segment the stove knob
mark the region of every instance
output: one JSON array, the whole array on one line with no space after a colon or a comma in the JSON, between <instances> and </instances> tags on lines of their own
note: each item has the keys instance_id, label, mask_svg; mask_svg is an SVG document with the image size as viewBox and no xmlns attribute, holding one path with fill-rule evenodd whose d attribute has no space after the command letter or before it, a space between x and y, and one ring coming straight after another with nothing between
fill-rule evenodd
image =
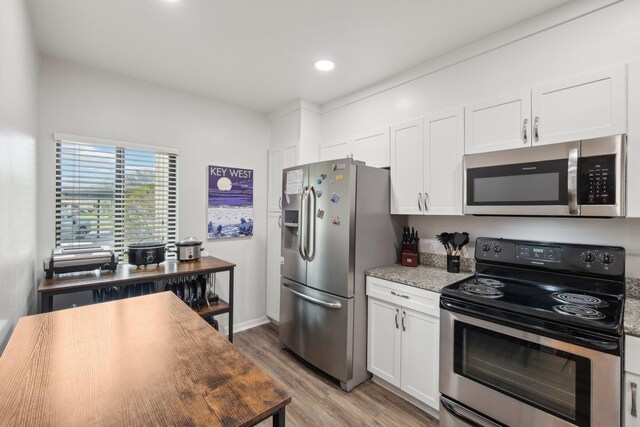
<instances>
[{"instance_id":1,"label":"stove knob","mask_svg":"<svg viewBox=\"0 0 640 427\"><path fill-rule=\"evenodd\" d=\"M485 243L483 244L482 244L481 248L483 252L488 252L490 249L491 248L489 244Z\"/></svg>"},{"instance_id":2,"label":"stove knob","mask_svg":"<svg viewBox=\"0 0 640 427\"><path fill-rule=\"evenodd\" d=\"M604 264L609 264L613 263L614 259L614 258L611 254L607 253L605 253L600 256L600 261Z\"/></svg>"},{"instance_id":3,"label":"stove knob","mask_svg":"<svg viewBox=\"0 0 640 427\"><path fill-rule=\"evenodd\" d=\"M581 258L584 262L589 263L595 261L595 256L592 252L586 251L588 252L584 252L581 254Z\"/></svg>"},{"instance_id":4,"label":"stove knob","mask_svg":"<svg viewBox=\"0 0 640 427\"><path fill-rule=\"evenodd\" d=\"M502 246L499 244L495 244L493 247L494 252L496 253L500 253L502 250Z\"/></svg>"}]
</instances>

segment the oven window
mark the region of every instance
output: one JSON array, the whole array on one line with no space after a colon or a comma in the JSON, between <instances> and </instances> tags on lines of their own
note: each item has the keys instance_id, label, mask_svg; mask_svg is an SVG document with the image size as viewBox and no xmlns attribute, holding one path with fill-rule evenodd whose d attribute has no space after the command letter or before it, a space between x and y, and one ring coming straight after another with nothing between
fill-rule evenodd
<instances>
[{"instance_id":1,"label":"oven window","mask_svg":"<svg viewBox=\"0 0 640 427\"><path fill-rule=\"evenodd\" d=\"M467 169L467 205L564 205L568 203L567 180L568 168L567 159L530 163L516 164Z\"/></svg>"},{"instance_id":2,"label":"oven window","mask_svg":"<svg viewBox=\"0 0 640 427\"><path fill-rule=\"evenodd\" d=\"M454 372L458 374L569 421L578 425L589 425L590 413L590 360L586 358L460 322L455 322L455 351Z\"/></svg>"}]
</instances>

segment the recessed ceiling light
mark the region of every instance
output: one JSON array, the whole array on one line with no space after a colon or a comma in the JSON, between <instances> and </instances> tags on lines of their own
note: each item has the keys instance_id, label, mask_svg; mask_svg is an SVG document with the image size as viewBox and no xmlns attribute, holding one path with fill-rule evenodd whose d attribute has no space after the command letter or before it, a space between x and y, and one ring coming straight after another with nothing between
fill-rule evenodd
<instances>
[{"instance_id":1,"label":"recessed ceiling light","mask_svg":"<svg viewBox=\"0 0 640 427\"><path fill-rule=\"evenodd\" d=\"M164 0L164 2L169 3L176 3L180 1L181 0Z\"/></svg>"},{"instance_id":2,"label":"recessed ceiling light","mask_svg":"<svg viewBox=\"0 0 640 427\"><path fill-rule=\"evenodd\" d=\"M334 69L335 65L334 61L328 60L319 60L315 62L315 68L320 71L330 71Z\"/></svg>"}]
</instances>

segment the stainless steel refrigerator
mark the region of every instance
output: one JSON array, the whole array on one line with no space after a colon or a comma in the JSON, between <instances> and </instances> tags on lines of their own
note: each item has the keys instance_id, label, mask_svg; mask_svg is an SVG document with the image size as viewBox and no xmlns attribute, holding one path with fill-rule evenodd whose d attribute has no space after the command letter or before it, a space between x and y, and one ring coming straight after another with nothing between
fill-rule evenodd
<instances>
[{"instance_id":1,"label":"stainless steel refrigerator","mask_svg":"<svg viewBox=\"0 0 640 427\"><path fill-rule=\"evenodd\" d=\"M287 168L283 171L281 272L279 337L281 345L339 381L343 390L348 391L371 376L366 369L367 310L364 273L366 269L396 263L401 224L389 214L389 171L366 166L349 158Z\"/></svg>"}]
</instances>

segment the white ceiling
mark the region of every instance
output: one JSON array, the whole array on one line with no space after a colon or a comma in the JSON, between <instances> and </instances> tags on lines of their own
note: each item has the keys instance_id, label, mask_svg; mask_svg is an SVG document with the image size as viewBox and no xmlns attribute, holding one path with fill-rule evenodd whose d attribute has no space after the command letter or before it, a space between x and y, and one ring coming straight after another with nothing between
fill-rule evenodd
<instances>
[{"instance_id":1,"label":"white ceiling","mask_svg":"<svg viewBox=\"0 0 640 427\"><path fill-rule=\"evenodd\" d=\"M65 59L264 112L270 112L295 99L304 99L321 104L372 84L404 70L563 4L569 0L225 0L182 0L172 3L161 0L28 0L39 48L44 54ZM315 70L312 63L319 58L334 59L336 70L324 74Z\"/></svg>"}]
</instances>

